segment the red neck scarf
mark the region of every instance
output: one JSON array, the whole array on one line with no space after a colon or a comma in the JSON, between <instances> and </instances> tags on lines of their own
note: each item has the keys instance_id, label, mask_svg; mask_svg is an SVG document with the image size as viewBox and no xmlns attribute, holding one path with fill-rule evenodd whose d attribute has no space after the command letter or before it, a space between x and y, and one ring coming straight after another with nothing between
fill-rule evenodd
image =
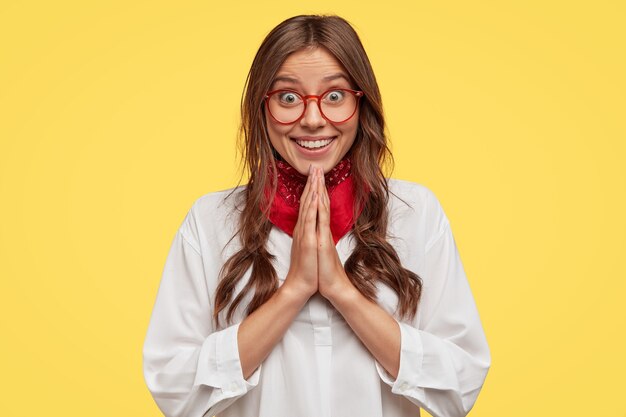
<instances>
[{"instance_id":1,"label":"red neck scarf","mask_svg":"<svg viewBox=\"0 0 626 417\"><path fill-rule=\"evenodd\" d=\"M330 228L335 244L351 229L354 223L353 215L354 199L354 191L351 173L351 162L349 158L344 158L329 172L324 177L330 200ZM301 174L294 168L284 161L276 160L278 182L275 197L271 204L268 218L273 224L291 236L293 235L293 230L297 222L301 195L304 189L308 177ZM271 189L269 185L264 192L267 200L271 194ZM270 179L272 173L270 167Z\"/></svg>"}]
</instances>

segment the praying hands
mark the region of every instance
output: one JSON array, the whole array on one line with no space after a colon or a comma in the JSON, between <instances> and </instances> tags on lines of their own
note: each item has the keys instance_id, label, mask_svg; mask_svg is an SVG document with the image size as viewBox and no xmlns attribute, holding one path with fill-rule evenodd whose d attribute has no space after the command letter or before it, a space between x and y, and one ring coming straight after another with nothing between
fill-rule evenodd
<instances>
[{"instance_id":1,"label":"praying hands","mask_svg":"<svg viewBox=\"0 0 626 417\"><path fill-rule=\"evenodd\" d=\"M345 294L346 289L355 288L347 276L337 253L330 227L330 200L321 168L311 167L304 190L300 199L300 205L297 223L293 231L293 240L291 252L291 266L284 283L291 282L308 295L312 295L317 291L332 302L340 294Z\"/></svg>"}]
</instances>

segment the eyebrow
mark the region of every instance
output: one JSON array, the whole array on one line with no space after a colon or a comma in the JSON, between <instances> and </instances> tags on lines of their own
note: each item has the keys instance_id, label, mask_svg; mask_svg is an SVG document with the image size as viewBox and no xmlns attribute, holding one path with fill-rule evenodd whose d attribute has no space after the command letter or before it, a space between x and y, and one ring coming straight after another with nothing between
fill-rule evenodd
<instances>
[{"instance_id":1,"label":"eyebrow","mask_svg":"<svg viewBox=\"0 0 626 417\"><path fill-rule=\"evenodd\" d=\"M342 73L335 73L337 74L330 75L323 78L323 81L331 81L337 79L342 78L347 81L350 82L350 81L346 75Z\"/></svg>"},{"instance_id":2,"label":"eyebrow","mask_svg":"<svg viewBox=\"0 0 626 417\"><path fill-rule=\"evenodd\" d=\"M342 78L348 82L350 82L350 81L346 75L342 73L337 73L335 74L329 75L322 78L322 81L331 81ZM280 81L286 82L294 84L300 84L300 81L294 78L287 76L279 76L274 79L274 80L272 84L274 84Z\"/></svg>"}]
</instances>

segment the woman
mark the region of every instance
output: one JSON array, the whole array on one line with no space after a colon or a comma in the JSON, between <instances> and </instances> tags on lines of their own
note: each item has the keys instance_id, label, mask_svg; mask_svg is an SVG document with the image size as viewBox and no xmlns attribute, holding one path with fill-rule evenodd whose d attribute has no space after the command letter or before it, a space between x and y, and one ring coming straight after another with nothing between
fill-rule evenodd
<instances>
[{"instance_id":1,"label":"woman","mask_svg":"<svg viewBox=\"0 0 626 417\"><path fill-rule=\"evenodd\" d=\"M447 217L434 194L422 185L384 178L382 168L390 155L386 142L380 94L369 60L356 33L346 21L336 16L296 16L281 23L268 34L252 63L242 104L243 153L249 174L249 184L231 190L203 195L193 204L175 237L167 259L144 346L144 374L148 388L165 416L401 417L418 415L420 406L435 416L464 416L473 407L490 365L490 354Z\"/></svg>"}]
</instances>

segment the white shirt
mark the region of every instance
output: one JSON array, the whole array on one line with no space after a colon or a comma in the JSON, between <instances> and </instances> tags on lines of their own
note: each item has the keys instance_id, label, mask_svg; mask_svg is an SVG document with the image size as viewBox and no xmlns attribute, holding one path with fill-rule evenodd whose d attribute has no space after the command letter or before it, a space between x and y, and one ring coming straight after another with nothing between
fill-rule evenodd
<instances>
[{"instance_id":1,"label":"white shirt","mask_svg":"<svg viewBox=\"0 0 626 417\"><path fill-rule=\"evenodd\" d=\"M228 243L236 229L235 194L226 200L229 190L203 195L194 202L175 236L166 261L143 348L143 367L146 384L158 406L167 417L210 417L401 417L418 416L420 406L436 417L466 415L474 404L490 366L490 353L475 304L446 215L433 192L422 185L390 178L389 239L404 265L423 279L423 293L415 319L407 323L393 314L398 300L395 292L383 284L379 284L378 304L397 319L401 332L400 371L395 381L369 352L336 309L318 293L309 299L273 350L248 379L244 380L238 351L237 332L252 294L248 294L238 308L230 325L222 318L222 328L212 328L212 312L219 271L223 264L240 246L236 239ZM276 256L275 266L281 285L289 268L291 237L274 226L269 236L268 251ZM354 240L349 232L336 245L342 264L354 248ZM236 287L239 293L249 276L249 271Z\"/></svg>"}]
</instances>

